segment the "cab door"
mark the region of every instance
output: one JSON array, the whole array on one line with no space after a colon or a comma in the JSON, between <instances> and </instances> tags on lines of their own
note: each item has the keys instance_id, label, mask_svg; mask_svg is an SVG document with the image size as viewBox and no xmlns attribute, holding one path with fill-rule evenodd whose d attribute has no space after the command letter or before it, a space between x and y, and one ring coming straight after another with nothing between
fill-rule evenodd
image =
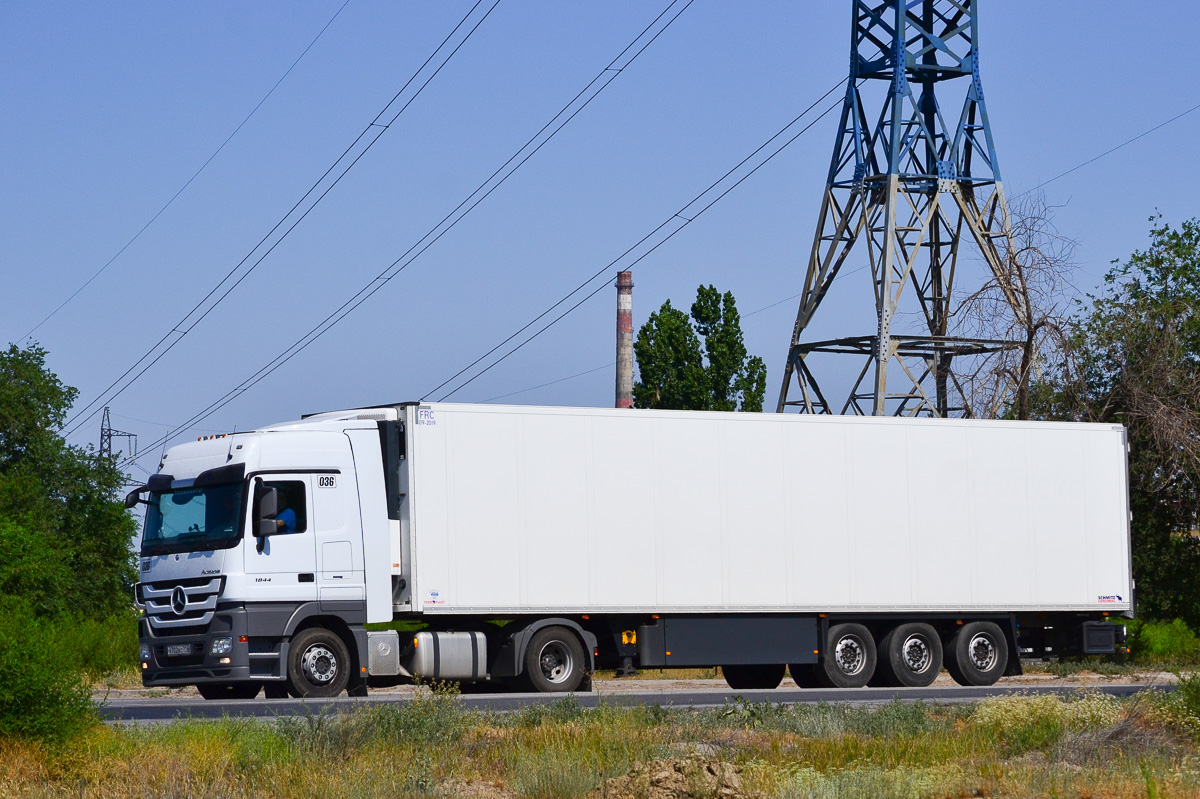
<instances>
[{"instance_id":1,"label":"cab door","mask_svg":"<svg viewBox=\"0 0 1200 799\"><path fill-rule=\"evenodd\" d=\"M261 538L247 534L245 545L245 572L248 586L257 600L301 602L316 600L316 545L312 510L313 502L312 474L266 474L254 479L263 481L263 488L275 488L281 500L277 519L285 520L276 534ZM291 510L292 518L284 514L284 510Z\"/></svg>"},{"instance_id":2,"label":"cab door","mask_svg":"<svg viewBox=\"0 0 1200 799\"><path fill-rule=\"evenodd\" d=\"M361 537L356 525L351 525L346 499L355 495L354 473L314 474L314 508L316 515L317 579L318 597L324 610L360 611L365 599L364 570Z\"/></svg>"}]
</instances>

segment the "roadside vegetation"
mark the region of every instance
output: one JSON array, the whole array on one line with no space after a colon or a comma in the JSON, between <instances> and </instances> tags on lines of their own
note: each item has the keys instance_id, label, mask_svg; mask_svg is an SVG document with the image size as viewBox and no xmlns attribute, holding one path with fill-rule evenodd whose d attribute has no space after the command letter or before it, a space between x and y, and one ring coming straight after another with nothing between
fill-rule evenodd
<instances>
[{"instance_id":1,"label":"roadside vegetation","mask_svg":"<svg viewBox=\"0 0 1200 799\"><path fill-rule=\"evenodd\" d=\"M786 707L737 701L716 709L695 710L609 705L583 710L573 697L507 714L467 710L451 690L439 689L404 705L364 706L342 714L260 721L227 719L140 728L93 726L59 742L0 740L0 797L266 796L293 797L443 796L556 798L617 796L642 797L929 797L1000 796L1185 797L1200 794L1200 678L1185 678L1177 691L1121 700L1091 692L1068 697L1014 696L955 706L894 702L874 707L823 704Z\"/></svg>"}]
</instances>

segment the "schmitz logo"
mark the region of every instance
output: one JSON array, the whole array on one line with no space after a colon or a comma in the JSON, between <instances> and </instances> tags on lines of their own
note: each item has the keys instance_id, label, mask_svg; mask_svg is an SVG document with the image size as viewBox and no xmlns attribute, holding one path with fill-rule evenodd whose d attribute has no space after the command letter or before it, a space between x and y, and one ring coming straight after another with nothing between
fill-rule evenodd
<instances>
[{"instance_id":1,"label":"schmitz logo","mask_svg":"<svg viewBox=\"0 0 1200 799\"><path fill-rule=\"evenodd\" d=\"M1124 601L1120 595L1099 595L1098 598L1098 602L1105 603L1112 603Z\"/></svg>"}]
</instances>

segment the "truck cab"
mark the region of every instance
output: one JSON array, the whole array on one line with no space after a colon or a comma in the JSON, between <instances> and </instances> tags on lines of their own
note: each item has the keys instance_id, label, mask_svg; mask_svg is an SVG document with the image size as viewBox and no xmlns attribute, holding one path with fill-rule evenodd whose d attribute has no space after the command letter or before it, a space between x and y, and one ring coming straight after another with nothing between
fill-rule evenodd
<instances>
[{"instance_id":1,"label":"truck cab","mask_svg":"<svg viewBox=\"0 0 1200 799\"><path fill-rule=\"evenodd\" d=\"M387 413L356 413L268 427L251 433L207 437L167 450L156 475L127 498L127 504L147 504L139 558L138 602L145 608L139 631L141 669L146 686L197 685L206 697L251 697L265 687L269 696L325 696L365 690L368 636L365 623L391 621L396 607L406 605L401 564L398 548L399 519L389 519L380 468L356 471L354 462L378 462L382 455Z\"/></svg>"}]
</instances>

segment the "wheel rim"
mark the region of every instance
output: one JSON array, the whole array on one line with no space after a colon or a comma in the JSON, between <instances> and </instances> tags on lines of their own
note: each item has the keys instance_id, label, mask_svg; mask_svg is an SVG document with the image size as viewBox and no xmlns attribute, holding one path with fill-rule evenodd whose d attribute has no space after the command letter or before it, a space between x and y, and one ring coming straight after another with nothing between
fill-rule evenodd
<instances>
[{"instance_id":1,"label":"wheel rim","mask_svg":"<svg viewBox=\"0 0 1200 799\"><path fill-rule=\"evenodd\" d=\"M971 663L976 669L985 672L995 666L997 659L997 653L995 644L989 635L981 633L974 636L969 643L968 652Z\"/></svg>"},{"instance_id":2,"label":"wheel rim","mask_svg":"<svg viewBox=\"0 0 1200 799\"><path fill-rule=\"evenodd\" d=\"M849 676L858 674L864 669L866 660L866 648L863 642L858 636L848 635L841 638L835 646L834 659L839 670L844 674Z\"/></svg>"},{"instance_id":3,"label":"wheel rim","mask_svg":"<svg viewBox=\"0 0 1200 799\"><path fill-rule=\"evenodd\" d=\"M914 634L906 638L902 645L901 655L903 663L912 673L919 674L925 672L929 667L932 661L932 648L924 635Z\"/></svg>"},{"instance_id":4,"label":"wheel rim","mask_svg":"<svg viewBox=\"0 0 1200 799\"><path fill-rule=\"evenodd\" d=\"M543 646L538 657L539 667L542 675L549 683L558 684L566 682L574 671L574 657L570 650L564 643L557 641L550 641Z\"/></svg>"},{"instance_id":5,"label":"wheel rim","mask_svg":"<svg viewBox=\"0 0 1200 799\"><path fill-rule=\"evenodd\" d=\"M314 644L305 651L301 659L302 669L306 678L312 683L318 685L325 685L330 683L336 678L338 671L338 664L336 656L331 649L323 644Z\"/></svg>"}]
</instances>

